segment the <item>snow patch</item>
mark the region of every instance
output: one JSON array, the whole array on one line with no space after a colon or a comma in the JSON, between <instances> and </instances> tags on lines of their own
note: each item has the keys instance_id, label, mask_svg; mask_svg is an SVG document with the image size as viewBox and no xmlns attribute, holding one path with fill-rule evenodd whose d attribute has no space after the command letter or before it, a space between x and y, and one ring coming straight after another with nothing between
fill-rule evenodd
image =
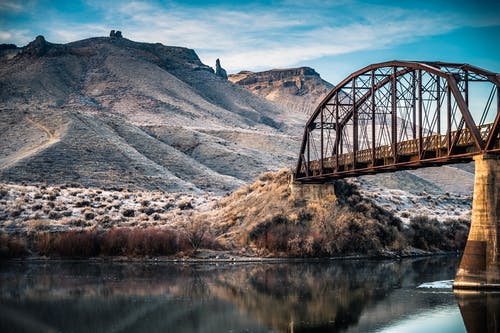
<instances>
[{"instance_id":1,"label":"snow patch","mask_svg":"<svg viewBox=\"0 0 500 333\"><path fill-rule=\"evenodd\" d=\"M436 289L452 289L453 284L453 280L443 280L441 281L437 281L424 283L417 286L417 288Z\"/></svg>"}]
</instances>

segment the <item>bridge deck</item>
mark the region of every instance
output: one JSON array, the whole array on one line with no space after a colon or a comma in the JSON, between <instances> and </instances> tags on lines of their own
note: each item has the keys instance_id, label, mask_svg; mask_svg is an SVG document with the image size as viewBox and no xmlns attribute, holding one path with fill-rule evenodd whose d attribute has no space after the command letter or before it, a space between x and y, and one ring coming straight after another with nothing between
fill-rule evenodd
<instances>
[{"instance_id":1,"label":"bridge deck","mask_svg":"<svg viewBox=\"0 0 500 333\"><path fill-rule=\"evenodd\" d=\"M356 155L352 152L331 156L322 160L315 160L303 164L300 173L296 180L306 182L316 182L326 178L330 179L392 171L396 169L410 169L425 166L441 165L451 163L472 161L472 156L477 155L477 148L468 128L460 131L453 131L444 135L438 134L423 137L421 144L419 139L408 140L397 143L395 147L388 145L357 151ZM486 142L494 123L489 123L478 127L482 140ZM497 145L492 148L500 153L499 139ZM452 155L450 149L456 140Z\"/></svg>"}]
</instances>

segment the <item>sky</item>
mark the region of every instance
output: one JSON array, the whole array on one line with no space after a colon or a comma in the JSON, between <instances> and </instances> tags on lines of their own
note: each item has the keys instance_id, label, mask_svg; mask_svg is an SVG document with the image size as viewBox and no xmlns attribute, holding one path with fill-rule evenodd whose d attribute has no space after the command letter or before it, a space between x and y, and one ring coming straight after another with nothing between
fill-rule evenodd
<instances>
[{"instance_id":1,"label":"sky","mask_svg":"<svg viewBox=\"0 0 500 333\"><path fill-rule=\"evenodd\" d=\"M77 0L59 1L37 0L0 0L0 43L26 44L38 35L44 35L49 42L64 43L96 36L108 36L111 29L122 31L124 37L132 40L193 48L205 64L214 67L216 58L220 58L223 67L230 73L246 70L258 71L279 68L306 66L314 68L327 81L336 84L351 73L372 63L394 60L415 60L461 62L472 64L496 72L500 72L500 1L462 0L407 1L349 0L328 1L320 0L244 1L179 1Z\"/></svg>"}]
</instances>

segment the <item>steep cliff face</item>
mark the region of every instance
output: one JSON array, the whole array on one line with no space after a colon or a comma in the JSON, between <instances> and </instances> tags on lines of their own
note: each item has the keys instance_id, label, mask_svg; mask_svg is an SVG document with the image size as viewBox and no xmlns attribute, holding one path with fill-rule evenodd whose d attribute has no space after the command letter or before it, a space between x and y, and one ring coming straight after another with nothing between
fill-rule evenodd
<instances>
[{"instance_id":1,"label":"steep cliff face","mask_svg":"<svg viewBox=\"0 0 500 333\"><path fill-rule=\"evenodd\" d=\"M261 72L242 71L237 74L229 75L228 79L232 82L241 86L260 96L279 104L283 107L292 111L306 114L310 114L321 100L333 87L333 85L322 79L318 73L313 69L308 67L299 67L301 68L281 69L277 69Z\"/></svg>"}]
</instances>

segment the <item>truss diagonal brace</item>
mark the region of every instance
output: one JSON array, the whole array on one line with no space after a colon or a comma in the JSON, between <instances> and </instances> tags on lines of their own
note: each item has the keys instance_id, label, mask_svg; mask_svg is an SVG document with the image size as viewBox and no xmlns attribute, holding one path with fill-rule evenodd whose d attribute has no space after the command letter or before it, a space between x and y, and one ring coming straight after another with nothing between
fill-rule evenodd
<instances>
[{"instance_id":1,"label":"truss diagonal brace","mask_svg":"<svg viewBox=\"0 0 500 333\"><path fill-rule=\"evenodd\" d=\"M497 114L489 135L486 146L486 150L492 149L494 144L495 144L498 139L498 134L500 130L500 85L497 85Z\"/></svg>"},{"instance_id":2,"label":"truss diagonal brace","mask_svg":"<svg viewBox=\"0 0 500 333\"><path fill-rule=\"evenodd\" d=\"M476 125L465 101L459 89L455 77L450 73L447 77L448 84L455 99L464 119L468 129L477 147L481 151L485 150L484 143L481 137L479 130Z\"/></svg>"}]
</instances>

